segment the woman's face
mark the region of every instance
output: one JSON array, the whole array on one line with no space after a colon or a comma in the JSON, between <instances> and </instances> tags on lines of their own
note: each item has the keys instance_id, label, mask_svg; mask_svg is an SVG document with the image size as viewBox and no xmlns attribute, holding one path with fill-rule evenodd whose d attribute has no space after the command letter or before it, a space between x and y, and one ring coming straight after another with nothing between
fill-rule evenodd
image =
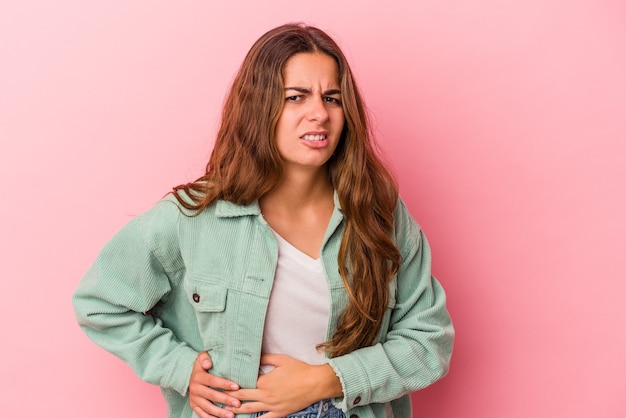
<instances>
[{"instance_id":1,"label":"woman's face","mask_svg":"<svg viewBox=\"0 0 626 418\"><path fill-rule=\"evenodd\" d=\"M325 165L337 147L344 125L344 116L341 99L338 68L337 64L333 58L323 53L299 53L288 59L283 70L284 88L284 105L276 127L276 143L280 154L284 162L286 170L295 169L317 170Z\"/></svg>"}]
</instances>

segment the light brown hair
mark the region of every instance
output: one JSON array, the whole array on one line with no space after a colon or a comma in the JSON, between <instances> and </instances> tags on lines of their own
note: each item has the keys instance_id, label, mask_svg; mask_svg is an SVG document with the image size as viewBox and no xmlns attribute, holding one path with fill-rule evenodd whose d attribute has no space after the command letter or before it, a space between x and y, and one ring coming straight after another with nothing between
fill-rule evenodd
<instances>
[{"instance_id":1,"label":"light brown hair","mask_svg":"<svg viewBox=\"0 0 626 418\"><path fill-rule=\"evenodd\" d=\"M216 200L221 199L240 204L248 204L273 189L283 176L282 161L275 143L275 128L284 103L283 69L288 59L298 53L322 52L335 59L338 66L345 123L337 149L328 162L329 178L337 194L345 220L345 228L338 256L339 270L349 296L349 304L340 319L334 337L319 346L334 357L375 343L389 299L389 281L397 271L400 263L400 254L392 240L393 214L398 198L396 182L379 157L373 141L364 104L345 57L336 43L325 33L317 28L300 24L287 24L271 30L258 39L248 53L234 81L224 105L220 127L213 150L204 175L195 182L175 187L174 194L182 206L199 213ZM181 193L192 198L192 204Z\"/></svg>"}]
</instances>

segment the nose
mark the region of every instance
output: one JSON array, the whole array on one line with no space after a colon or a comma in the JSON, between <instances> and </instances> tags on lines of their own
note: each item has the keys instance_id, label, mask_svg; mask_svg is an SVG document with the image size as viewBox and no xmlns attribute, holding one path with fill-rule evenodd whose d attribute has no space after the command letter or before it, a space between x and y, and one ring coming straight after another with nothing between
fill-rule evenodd
<instances>
[{"instance_id":1,"label":"nose","mask_svg":"<svg viewBox=\"0 0 626 418\"><path fill-rule=\"evenodd\" d=\"M329 116L322 97L317 97L309 101L309 108L307 114L307 116L310 121L316 121L320 123L323 123L327 121Z\"/></svg>"}]
</instances>

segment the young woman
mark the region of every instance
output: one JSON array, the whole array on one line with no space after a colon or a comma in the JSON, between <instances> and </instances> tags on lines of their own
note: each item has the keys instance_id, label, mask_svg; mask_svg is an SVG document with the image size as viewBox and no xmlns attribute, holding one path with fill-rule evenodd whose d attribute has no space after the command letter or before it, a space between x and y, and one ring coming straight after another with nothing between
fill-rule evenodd
<instances>
[{"instance_id":1,"label":"young woman","mask_svg":"<svg viewBox=\"0 0 626 418\"><path fill-rule=\"evenodd\" d=\"M453 331L441 285L431 276L429 247L421 231L398 196L396 183L376 154L363 103L346 60L336 43L320 29L291 23L269 31L255 43L244 60L225 103L220 130L204 176L194 182L176 187L171 195L124 227L106 246L75 292L74 303L79 323L91 339L129 363L142 379L161 386L169 408L168 417L231 417L235 416L292 417L411 417L410 392L425 387L446 374L452 349Z\"/></svg>"}]
</instances>

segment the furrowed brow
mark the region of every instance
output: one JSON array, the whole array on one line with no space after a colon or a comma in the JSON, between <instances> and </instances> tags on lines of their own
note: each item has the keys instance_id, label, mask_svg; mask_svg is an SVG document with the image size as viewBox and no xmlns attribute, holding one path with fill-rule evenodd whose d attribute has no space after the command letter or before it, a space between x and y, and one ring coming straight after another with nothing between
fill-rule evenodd
<instances>
[{"instance_id":1,"label":"furrowed brow","mask_svg":"<svg viewBox=\"0 0 626 418\"><path fill-rule=\"evenodd\" d=\"M307 94L311 94L311 90L307 88L297 87L287 87L283 89L286 91L291 90L296 91L300 93ZM326 91L322 94L329 96L327 95L339 95L341 94L341 90L337 89L331 89Z\"/></svg>"},{"instance_id":2,"label":"furrowed brow","mask_svg":"<svg viewBox=\"0 0 626 418\"><path fill-rule=\"evenodd\" d=\"M306 88L296 87L288 87L284 89L285 91L292 90L305 94L310 94L311 92L312 91Z\"/></svg>"}]
</instances>

